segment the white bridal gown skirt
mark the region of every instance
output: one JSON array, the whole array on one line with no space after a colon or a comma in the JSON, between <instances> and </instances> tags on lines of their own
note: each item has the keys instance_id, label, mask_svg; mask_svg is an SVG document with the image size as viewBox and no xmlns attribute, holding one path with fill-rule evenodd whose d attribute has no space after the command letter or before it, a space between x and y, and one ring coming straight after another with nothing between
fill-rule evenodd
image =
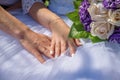
<instances>
[{"instance_id":1,"label":"white bridal gown skirt","mask_svg":"<svg viewBox=\"0 0 120 80\"><path fill-rule=\"evenodd\" d=\"M89 42L88 43L84 43L84 45L79 47L73 57L70 57L66 54L69 54L69 50L65 51L66 55L58 57L59 58L54 59L50 60L52 59L47 60L47 62L43 64L37 61L37 59L24 49L19 43L16 39L5 33L1 31L0 32L0 80L120 80L120 45L104 42L93 44ZM45 34L50 36L51 34L49 31L38 24L34 21L28 15L24 15L21 10L18 10L10 12L33 30L36 32ZM71 25L71 21L66 18L67 17L62 17L67 23L67 24Z\"/></svg>"}]
</instances>

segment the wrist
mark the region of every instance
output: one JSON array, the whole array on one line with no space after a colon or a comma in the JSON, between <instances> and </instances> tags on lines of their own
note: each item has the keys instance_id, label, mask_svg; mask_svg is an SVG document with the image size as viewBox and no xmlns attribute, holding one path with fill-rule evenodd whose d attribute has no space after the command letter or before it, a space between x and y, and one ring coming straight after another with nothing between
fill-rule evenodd
<instances>
[{"instance_id":1,"label":"wrist","mask_svg":"<svg viewBox=\"0 0 120 80\"><path fill-rule=\"evenodd\" d=\"M53 27L58 27L56 26L60 24L57 24L63 22L63 20L59 17L55 19L50 21L49 22L48 24L51 31L55 28Z\"/></svg>"},{"instance_id":2,"label":"wrist","mask_svg":"<svg viewBox=\"0 0 120 80\"><path fill-rule=\"evenodd\" d=\"M23 28L25 29L15 30L14 32L14 36L18 39L24 39L27 34L31 31L29 28Z\"/></svg>"}]
</instances>

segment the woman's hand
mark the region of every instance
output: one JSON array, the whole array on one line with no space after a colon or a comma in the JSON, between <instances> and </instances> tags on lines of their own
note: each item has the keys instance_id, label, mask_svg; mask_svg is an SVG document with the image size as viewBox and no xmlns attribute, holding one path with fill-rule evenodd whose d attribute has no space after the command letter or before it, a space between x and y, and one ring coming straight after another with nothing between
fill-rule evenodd
<instances>
[{"instance_id":1,"label":"woman's hand","mask_svg":"<svg viewBox=\"0 0 120 80\"><path fill-rule=\"evenodd\" d=\"M54 56L57 57L63 54L60 53L66 52L65 51L68 47L70 50L70 54L72 57L75 53L77 47L81 45L80 41L78 39L74 39L68 38L68 36L70 29L67 25L62 19L59 18L55 20L49 24L50 26L50 28L52 32L52 36L51 51L51 55L52 53L56 55Z\"/></svg>"},{"instance_id":2,"label":"woman's hand","mask_svg":"<svg viewBox=\"0 0 120 80\"><path fill-rule=\"evenodd\" d=\"M34 3L29 12L29 15L39 23L45 27L50 29L52 32L52 36L51 49L50 53L53 54L55 54L56 57L61 55L61 53L63 53L68 47L70 48L70 52L71 56L75 53L75 50L78 45L80 45L80 44L79 40L75 39L72 39L68 38L68 36L70 29L63 20L58 17L60 16L57 16L57 15L46 8L43 3L35 2L37 3Z\"/></svg>"},{"instance_id":3,"label":"woman's hand","mask_svg":"<svg viewBox=\"0 0 120 80\"><path fill-rule=\"evenodd\" d=\"M44 60L43 55L49 58L54 58L52 57L54 56L50 55L49 51L50 53L50 47L51 39L49 37L42 34L39 34L34 32L30 30L28 30L25 34L23 38L21 39L19 39L21 44L22 44L23 47L37 58L41 63L45 62L45 58Z\"/></svg>"}]
</instances>

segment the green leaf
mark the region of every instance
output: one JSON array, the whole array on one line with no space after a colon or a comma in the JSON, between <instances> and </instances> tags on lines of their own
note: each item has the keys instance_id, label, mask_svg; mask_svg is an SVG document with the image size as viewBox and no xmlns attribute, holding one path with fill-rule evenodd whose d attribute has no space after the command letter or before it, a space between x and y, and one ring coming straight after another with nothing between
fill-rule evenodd
<instances>
[{"instance_id":1,"label":"green leaf","mask_svg":"<svg viewBox=\"0 0 120 80\"><path fill-rule=\"evenodd\" d=\"M78 9L82 0L77 0L73 2L74 4L74 8L77 9Z\"/></svg>"},{"instance_id":2,"label":"green leaf","mask_svg":"<svg viewBox=\"0 0 120 80\"><path fill-rule=\"evenodd\" d=\"M88 38L90 34L89 32L87 32L82 29L83 28L82 25L77 25L77 26L74 24L72 26L69 35L70 38ZM81 28L82 27L82 28Z\"/></svg>"},{"instance_id":3,"label":"green leaf","mask_svg":"<svg viewBox=\"0 0 120 80\"><path fill-rule=\"evenodd\" d=\"M99 38L96 36L94 36L90 35L89 37L93 43L101 42L102 41L106 41Z\"/></svg>"},{"instance_id":4,"label":"green leaf","mask_svg":"<svg viewBox=\"0 0 120 80\"><path fill-rule=\"evenodd\" d=\"M78 11L76 10L73 12L71 12L67 14L68 18L74 22L80 21Z\"/></svg>"},{"instance_id":5,"label":"green leaf","mask_svg":"<svg viewBox=\"0 0 120 80\"><path fill-rule=\"evenodd\" d=\"M49 6L49 0L45 0L45 1L44 5L47 6Z\"/></svg>"},{"instance_id":6,"label":"green leaf","mask_svg":"<svg viewBox=\"0 0 120 80\"><path fill-rule=\"evenodd\" d=\"M84 31L84 29L83 24L79 21L78 21L73 24L74 28L78 31Z\"/></svg>"}]
</instances>

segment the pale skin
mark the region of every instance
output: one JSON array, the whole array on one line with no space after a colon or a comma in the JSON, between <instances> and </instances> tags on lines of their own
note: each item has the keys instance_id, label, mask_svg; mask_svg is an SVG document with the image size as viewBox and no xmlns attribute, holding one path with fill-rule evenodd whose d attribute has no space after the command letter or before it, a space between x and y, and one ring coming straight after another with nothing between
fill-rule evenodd
<instances>
[{"instance_id":1,"label":"pale skin","mask_svg":"<svg viewBox=\"0 0 120 80\"><path fill-rule=\"evenodd\" d=\"M66 52L65 51L68 47L70 50L70 55L73 56L75 54L76 48L77 47L81 45L80 41L78 39L74 39L68 38L68 36L70 29L66 23L58 16L54 13L47 9L43 4L44 3L42 3L38 2L34 3L29 12L29 16L30 15L39 23L45 27L51 30L52 34L52 36L51 49L49 49L53 52L50 54L54 54L56 58L57 57L63 54L60 53Z\"/></svg>"},{"instance_id":2,"label":"pale skin","mask_svg":"<svg viewBox=\"0 0 120 80\"><path fill-rule=\"evenodd\" d=\"M37 3L34 3L29 12L29 15L32 17L39 23L50 30L52 33L52 41L49 37L42 34L40 34L36 33L31 30L23 23L9 13L0 6L0 30L1 30L11 35L17 39L23 47L33 55L42 63L46 62L45 61L45 59L41 56L44 55L48 57L48 58L52 58L57 57L61 55L61 53L65 52L65 51L68 47L70 50L70 54L71 56L76 53L75 52L77 46L81 45L80 41L77 39L72 39L68 38L68 36L70 29L62 19L58 16L46 8L43 4L44 3L35 2ZM12 7L7 10L10 10L14 8L15 7ZM52 51L52 55L51 53L50 51ZM18 8L18 3L17 6Z\"/></svg>"}]
</instances>

